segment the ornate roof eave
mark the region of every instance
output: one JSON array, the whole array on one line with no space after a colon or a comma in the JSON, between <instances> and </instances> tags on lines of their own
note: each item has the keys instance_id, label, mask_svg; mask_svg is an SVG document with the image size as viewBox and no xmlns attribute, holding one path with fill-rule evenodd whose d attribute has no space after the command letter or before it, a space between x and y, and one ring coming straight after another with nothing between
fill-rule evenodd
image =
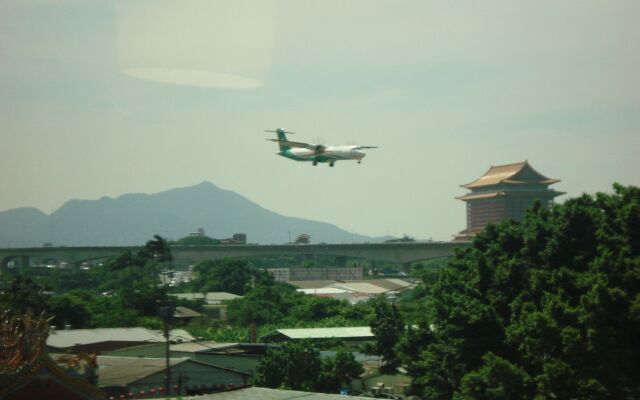
<instances>
[{"instance_id":1,"label":"ornate roof eave","mask_svg":"<svg viewBox=\"0 0 640 400\"><path fill-rule=\"evenodd\" d=\"M535 182L536 184L540 184L549 185L560 182L562 180L556 179L549 179ZM501 182L502 183L517 184L531 184L531 182L524 181L520 181L508 179L506 179Z\"/></svg>"},{"instance_id":2,"label":"ornate roof eave","mask_svg":"<svg viewBox=\"0 0 640 400\"><path fill-rule=\"evenodd\" d=\"M548 178L537 171L526 161L516 163L494 166L492 166L479 178L470 183L460 186L469 189L498 185L505 182L523 184L537 183L544 184L550 184L559 182L560 180ZM536 182L526 181L520 181L510 179L526 169L536 176L540 179Z\"/></svg>"},{"instance_id":3,"label":"ornate roof eave","mask_svg":"<svg viewBox=\"0 0 640 400\"><path fill-rule=\"evenodd\" d=\"M27 385L35 379L40 379L39 375L45 370L49 374L57 380L62 386L84 398L100 400L106 398L106 393L89 383L81 379L72 376L57 365L49 356L46 352L42 352L36 361L32 364L30 368L12 378L12 383L0 389L0 398L3 398Z\"/></svg>"},{"instance_id":4,"label":"ornate roof eave","mask_svg":"<svg viewBox=\"0 0 640 400\"><path fill-rule=\"evenodd\" d=\"M498 192L480 193L470 193L466 195L456 197L456 199L463 200L461 201L475 200L493 198L502 196L506 195L506 193L502 191Z\"/></svg>"}]
</instances>

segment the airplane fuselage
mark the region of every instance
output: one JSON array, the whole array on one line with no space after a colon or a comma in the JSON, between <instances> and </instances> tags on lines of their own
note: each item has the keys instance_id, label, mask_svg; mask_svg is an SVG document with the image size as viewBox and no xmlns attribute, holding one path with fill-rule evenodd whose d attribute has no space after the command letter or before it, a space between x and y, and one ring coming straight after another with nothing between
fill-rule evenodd
<instances>
[{"instance_id":1,"label":"airplane fuselage","mask_svg":"<svg viewBox=\"0 0 640 400\"><path fill-rule=\"evenodd\" d=\"M320 153L310 149L304 148L292 148L280 151L278 154L284 157L298 161L307 161L325 163L331 163L340 160L361 160L367 155L363 152L355 149L359 146L344 145L346 146L328 146Z\"/></svg>"}]
</instances>

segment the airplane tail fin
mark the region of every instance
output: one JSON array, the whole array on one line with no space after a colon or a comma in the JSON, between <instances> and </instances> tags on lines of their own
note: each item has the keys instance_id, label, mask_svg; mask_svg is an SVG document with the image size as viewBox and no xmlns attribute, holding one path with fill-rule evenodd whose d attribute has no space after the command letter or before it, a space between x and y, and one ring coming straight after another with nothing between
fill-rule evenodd
<instances>
[{"instance_id":1,"label":"airplane tail fin","mask_svg":"<svg viewBox=\"0 0 640 400\"><path fill-rule=\"evenodd\" d=\"M288 143L287 145L288 140L286 136L287 133L291 134L295 133L293 132L286 131L284 130L279 128L275 130L266 130L266 132L272 132L277 134L277 140L273 140L278 142L280 150L281 151L289 150L291 147Z\"/></svg>"}]
</instances>

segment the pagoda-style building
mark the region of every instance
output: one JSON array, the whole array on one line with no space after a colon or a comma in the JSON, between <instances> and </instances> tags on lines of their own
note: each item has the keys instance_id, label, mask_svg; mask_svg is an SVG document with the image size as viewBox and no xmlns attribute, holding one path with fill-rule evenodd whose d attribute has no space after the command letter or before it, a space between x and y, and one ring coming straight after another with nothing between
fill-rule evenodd
<instances>
[{"instance_id":1,"label":"pagoda-style building","mask_svg":"<svg viewBox=\"0 0 640 400\"><path fill-rule=\"evenodd\" d=\"M549 188L549 185L559 182L559 180L545 177L530 166L528 161L518 163L496 166L492 166L482 177L468 184L461 186L472 191L468 194L456 198L466 202L467 206L467 228L455 236L454 240L459 241L470 240L490 223L497 223L505 219L522 220L526 210L531 207L534 201L538 200L543 207L547 207L552 203L554 198L565 193Z\"/></svg>"}]
</instances>

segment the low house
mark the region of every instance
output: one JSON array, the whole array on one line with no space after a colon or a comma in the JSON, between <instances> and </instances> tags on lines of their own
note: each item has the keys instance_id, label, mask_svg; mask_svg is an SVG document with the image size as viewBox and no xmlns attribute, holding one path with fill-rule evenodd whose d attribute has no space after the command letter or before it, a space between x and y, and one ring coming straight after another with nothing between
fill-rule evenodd
<instances>
[{"instance_id":1,"label":"low house","mask_svg":"<svg viewBox=\"0 0 640 400\"><path fill-rule=\"evenodd\" d=\"M311 340L338 339L346 341L367 341L375 339L370 327L366 326L364 327L346 327L324 328L308 328L286 329L277 329L268 333L261 338L266 342L280 342L300 340Z\"/></svg>"},{"instance_id":2,"label":"low house","mask_svg":"<svg viewBox=\"0 0 640 400\"><path fill-rule=\"evenodd\" d=\"M187 358L230 369L247 373L252 375L255 368L265 354L268 348L277 347L276 345L263 344L257 343L222 343L205 341L203 342L193 342L170 345L170 357L175 358ZM160 358L165 356L165 343L153 343L145 345L127 348L104 353L105 356L126 357L141 357Z\"/></svg>"},{"instance_id":3,"label":"low house","mask_svg":"<svg viewBox=\"0 0 640 400\"><path fill-rule=\"evenodd\" d=\"M203 293L184 293L170 294L170 295L179 299L194 300L202 300L205 304L203 307L203 313L214 319L226 320L226 302L236 299L242 298L243 296L238 295L226 292L207 292Z\"/></svg>"},{"instance_id":4,"label":"low house","mask_svg":"<svg viewBox=\"0 0 640 400\"><path fill-rule=\"evenodd\" d=\"M222 304L226 301L242 298L243 296L238 295L226 292L206 292L204 293L180 293L170 294L170 295L179 299L194 300L203 300L207 304L211 305Z\"/></svg>"},{"instance_id":5,"label":"low house","mask_svg":"<svg viewBox=\"0 0 640 400\"><path fill-rule=\"evenodd\" d=\"M196 400L254 400L258 399L263 400L346 400L370 400L372 397L365 397L353 396L345 397L345 395L308 392L289 390L276 389L257 387L248 387L225 391L217 393L206 394L195 397L187 397L183 400L191 399Z\"/></svg>"},{"instance_id":6,"label":"low house","mask_svg":"<svg viewBox=\"0 0 640 400\"><path fill-rule=\"evenodd\" d=\"M166 363L166 358L122 357L99 356L97 361L99 369L98 376L98 386L110 395L116 397L130 393L138 394L161 393L165 391L166 379L165 371ZM196 392L206 388L213 390L219 390L219 388L245 385L251 376L246 373L205 363L187 358L169 358L171 395L183 395Z\"/></svg>"},{"instance_id":7,"label":"low house","mask_svg":"<svg viewBox=\"0 0 640 400\"><path fill-rule=\"evenodd\" d=\"M201 318L202 314L196 311L186 307L179 306L174 309L173 317L176 321L180 321L186 323L190 322L194 319Z\"/></svg>"},{"instance_id":8,"label":"low house","mask_svg":"<svg viewBox=\"0 0 640 400\"><path fill-rule=\"evenodd\" d=\"M298 292L318 297L326 297L333 298L339 300L349 300L354 295L350 291L343 289L332 287L322 287L324 288L302 289L297 289Z\"/></svg>"},{"instance_id":9,"label":"low house","mask_svg":"<svg viewBox=\"0 0 640 400\"><path fill-rule=\"evenodd\" d=\"M94 353L98 354L106 351L152 343L157 343L166 342L162 332L139 327L131 328L108 328L52 330L49 335L46 341L46 345L49 352L54 353ZM194 341L194 337L184 330L180 329L176 329L170 331L170 341L176 343Z\"/></svg>"},{"instance_id":10,"label":"low house","mask_svg":"<svg viewBox=\"0 0 640 400\"><path fill-rule=\"evenodd\" d=\"M61 368L45 354L27 368L19 373L7 378L6 383L0 377L0 400L26 400L39 399L62 400L101 400L106 399L106 394L85 380L72 376Z\"/></svg>"},{"instance_id":11,"label":"low house","mask_svg":"<svg viewBox=\"0 0 640 400\"><path fill-rule=\"evenodd\" d=\"M331 297L340 300L346 300L353 304L364 301L379 295L384 295L392 299L396 298L398 294L404 291L409 290L415 287L414 283L401 279L388 278L388 279L355 280L335 281L310 281L292 282L292 284L299 287L298 291L310 295L321 297Z\"/></svg>"}]
</instances>

